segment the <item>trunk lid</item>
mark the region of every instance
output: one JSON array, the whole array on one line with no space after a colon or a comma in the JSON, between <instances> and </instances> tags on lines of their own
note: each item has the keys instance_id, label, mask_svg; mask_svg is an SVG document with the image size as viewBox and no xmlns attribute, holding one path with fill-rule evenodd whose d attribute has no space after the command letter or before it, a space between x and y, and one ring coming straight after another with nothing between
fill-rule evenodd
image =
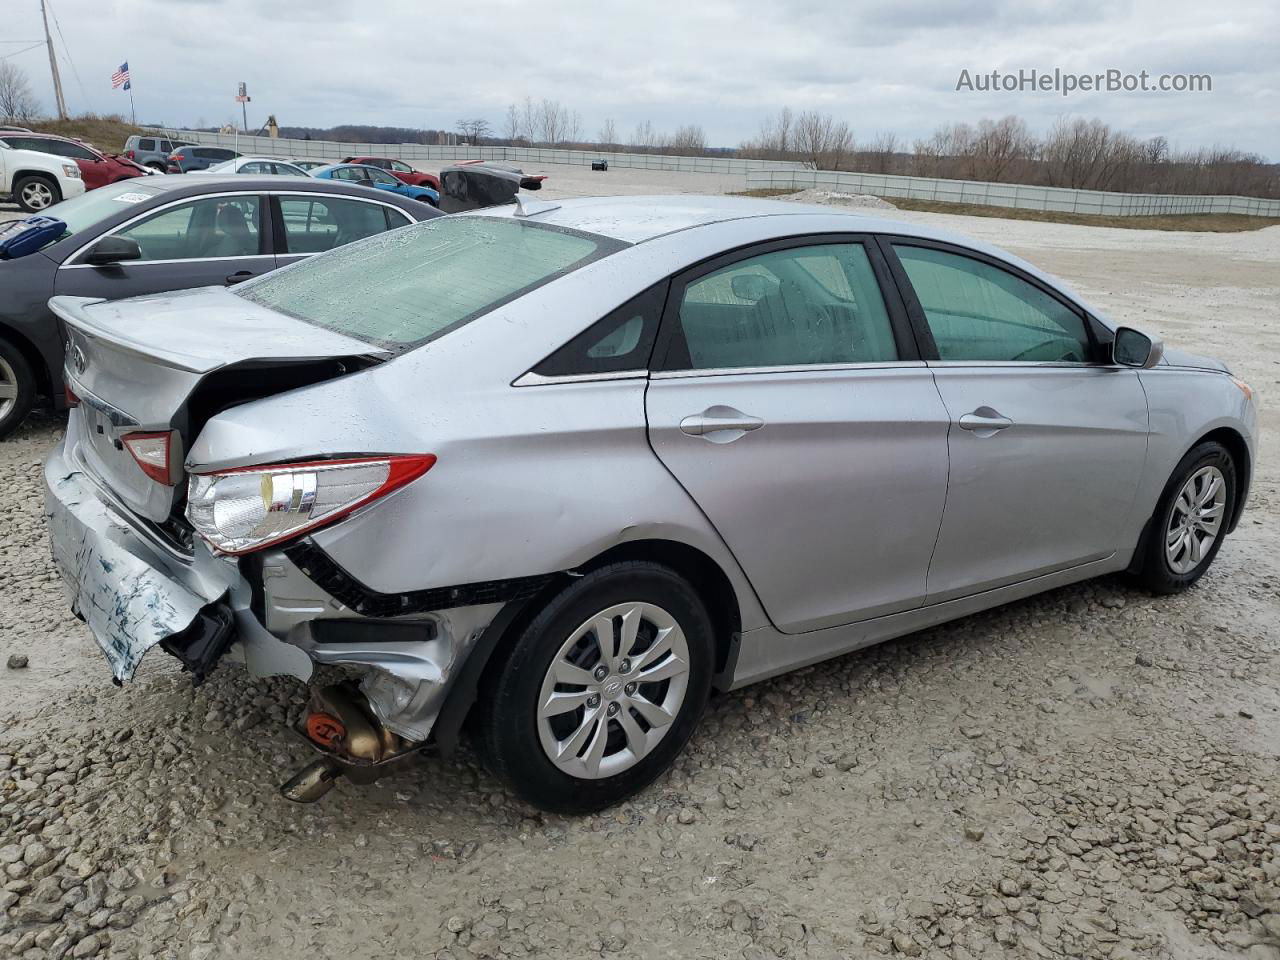
<instances>
[{"instance_id":1,"label":"trunk lid","mask_svg":"<svg viewBox=\"0 0 1280 960\"><path fill-rule=\"evenodd\" d=\"M80 398L76 459L132 511L155 522L164 523L186 495L181 459L206 421L224 408L329 379L363 368L389 356L388 352L253 303L220 288L204 288L160 296L114 301L77 297L54 297L48 305L67 327L65 374L69 388ZM146 476L121 441L128 433L174 431L171 449L175 486L166 486Z\"/></svg>"}]
</instances>

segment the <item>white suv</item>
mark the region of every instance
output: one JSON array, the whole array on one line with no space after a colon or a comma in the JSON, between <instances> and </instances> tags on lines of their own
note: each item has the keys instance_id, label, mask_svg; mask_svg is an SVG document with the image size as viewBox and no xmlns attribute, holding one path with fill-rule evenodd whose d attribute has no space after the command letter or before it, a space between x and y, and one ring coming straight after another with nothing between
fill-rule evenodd
<instances>
[{"instance_id":1,"label":"white suv","mask_svg":"<svg viewBox=\"0 0 1280 960\"><path fill-rule=\"evenodd\" d=\"M20 208L29 213L41 211L64 199L85 193L85 185L79 168L75 162L60 156L28 150L10 148L0 143L0 196L9 195Z\"/></svg>"}]
</instances>

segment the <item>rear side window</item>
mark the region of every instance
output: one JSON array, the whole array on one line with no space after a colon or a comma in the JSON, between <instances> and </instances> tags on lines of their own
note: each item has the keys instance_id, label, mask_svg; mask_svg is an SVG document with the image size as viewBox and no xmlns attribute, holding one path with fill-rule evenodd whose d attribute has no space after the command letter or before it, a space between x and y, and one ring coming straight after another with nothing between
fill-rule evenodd
<instances>
[{"instance_id":1,"label":"rear side window","mask_svg":"<svg viewBox=\"0 0 1280 960\"><path fill-rule=\"evenodd\" d=\"M144 151L153 151L157 149L156 141L149 138L143 138L138 141L136 149ZM159 149L164 150L168 150L168 145L162 141Z\"/></svg>"},{"instance_id":2,"label":"rear side window","mask_svg":"<svg viewBox=\"0 0 1280 960\"><path fill-rule=\"evenodd\" d=\"M279 199L284 228L286 253L292 254L321 252L383 232L387 229L387 218L381 205L352 199L322 198L313 199L295 196L286 196ZM403 219L395 225L404 225Z\"/></svg>"},{"instance_id":3,"label":"rear side window","mask_svg":"<svg viewBox=\"0 0 1280 960\"><path fill-rule=\"evenodd\" d=\"M678 313L679 333L672 341L664 366L669 369L712 369L889 362L899 359L891 323L872 265L862 243L850 242L783 248L740 260L691 281L684 289Z\"/></svg>"},{"instance_id":4,"label":"rear side window","mask_svg":"<svg viewBox=\"0 0 1280 960\"><path fill-rule=\"evenodd\" d=\"M894 248L919 301L942 361L1049 362L1086 362L1091 354L1090 342L1083 317L1036 286L1007 271L972 258L936 249L895 244Z\"/></svg>"},{"instance_id":5,"label":"rear side window","mask_svg":"<svg viewBox=\"0 0 1280 960\"><path fill-rule=\"evenodd\" d=\"M614 310L534 367L534 372L543 376L575 376L624 371L643 371L647 369L669 284L664 280Z\"/></svg>"},{"instance_id":6,"label":"rear side window","mask_svg":"<svg viewBox=\"0 0 1280 960\"><path fill-rule=\"evenodd\" d=\"M242 285L236 293L251 301L346 335L395 350L405 350L441 335L573 270L622 248L626 244L604 237L514 218L442 217L345 247Z\"/></svg>"}]
</instances>

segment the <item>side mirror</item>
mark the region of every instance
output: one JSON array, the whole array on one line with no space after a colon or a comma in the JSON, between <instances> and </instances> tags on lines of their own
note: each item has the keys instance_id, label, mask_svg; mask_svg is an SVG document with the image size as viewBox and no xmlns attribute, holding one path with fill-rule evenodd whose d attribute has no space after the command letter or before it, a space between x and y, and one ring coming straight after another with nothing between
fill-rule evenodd
<instances>
[{"instance_id":1,"label":"side mirror","mask_svg":"<svg viewBox=\"0 0 1280 960\"><path fill-rule=\"evenodd\" d=\"M113 264L124 261L138 260L143 259L139 244L133 239L120 236L108 236L102 238L90 248L84 259L85 263L98 266Z\"/></svg>"},{"instance_id":2,"label":"side mirror","mask_svg":"<svg viewBox=\"0 0 1280 960\"><path fill-rule=\"evenodd\" d=\"M1149 369L1157 365L1163 357L1163 344L1159 339L1155 339L1133 328L1121 327L1116 329L1112 349L1112 359L1115 364L1142 369Z\"/></svg>"}]
</instances>

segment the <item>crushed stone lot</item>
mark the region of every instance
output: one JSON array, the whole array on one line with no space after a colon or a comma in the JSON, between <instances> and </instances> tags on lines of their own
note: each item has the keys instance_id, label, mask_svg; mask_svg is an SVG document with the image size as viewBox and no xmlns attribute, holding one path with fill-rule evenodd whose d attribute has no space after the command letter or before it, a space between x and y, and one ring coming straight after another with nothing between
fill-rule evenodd
<instances>
[{"instance_id":1,"label":"crushed stone lot","mask_svg":"<svg viewBox=\"0 0 1280 960\"><path fill-rule=\"evenodd\" d=\"M882 955L933 958L1147 958L1280 960L1280 475L1274 453L1280 438L1280 228L1237 234L1166 233L888 211L872 213L940 224L999 244L1059 275L1114 316L1162 335L1172 345L1219 356L1254 387L1260 408L1262 456L1243 521L1199 586L1177 598L1151 598L1113 577L1058 590L717 698L677 767L634 800L595 817L548 817L512 798L466 753L453 760L428 759L368 788L343 783L314 807L291 806L274 788L311 754L284 728L303 698L294 680L254 681L226 667L195 691L161 652L148 656L135 682L117 690L88 631L68 613L45 545L40 462L64 424L46 414L0 445L0 664L0 742L0 958L415 957L857 958Z\"/></svg>"}]
</instances>

